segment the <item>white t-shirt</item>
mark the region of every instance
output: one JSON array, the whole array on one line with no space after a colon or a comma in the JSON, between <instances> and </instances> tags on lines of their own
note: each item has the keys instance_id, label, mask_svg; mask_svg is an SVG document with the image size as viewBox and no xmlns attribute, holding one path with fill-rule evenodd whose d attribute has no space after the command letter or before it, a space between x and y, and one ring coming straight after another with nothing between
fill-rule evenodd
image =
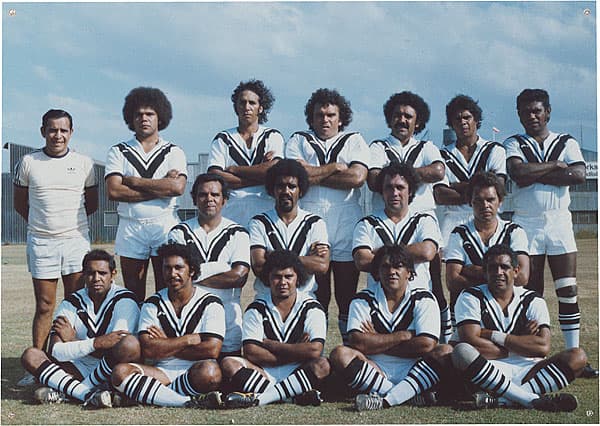
<instances>
[{"instance_id":1,"label":"white t-shirt","mask_svg":"<svg viewBox=\"0 0 600 426\"><path fill-rule=\"evenodd\" d=\"M278 130L263 126L259 126L257 132L252 135L252 140L251 145L248 149L246 142L241 136L236 128L228 129L218 133L212 141L208 161L208 169L215 168L223 170L230 166L251 166L261 164L264 160L265 154L270 151L274 151L274 158L283 158L284 142L282 135ZM248 196L270 199L263 184L230 190L230 202L234 202Z\"/></svg>"},{"instance_id":2,"label":"white t-shirt","mask_svg":"<svg viewBox=\"0 0 600 426\"><path fill-rule=\"evenodd\" d=\"M413 136L405 146L397 138L390 134L385 139L373 141L370 145L370 170L377 169L381 169L389 164L393 161L407 163L416 168L427 166L435 162L443 162L439 149L430 141L417 141ZM417 190L414 198L410 206L411 211L418 212L424 212L433 210L435 206L432 189L434 184L428 183L422 183ZM373 193L373 210L384 209L384 203L381 194Z\"/></svg>"},{"instance_id":3,"label":"white t-shirt","mask_svg":"<svg viewBox=\"0 0 600 426\"><path fill-rule=\"evenodd\" d=\"M374 251L385 245L397 245L402 242L407 245L419 242L430 241L434 243L437 249L442 241L441 233L437 221L432 215L425 213L409 213L399 222L395 223L386 215L385 211L381 210L374 214L363 218L355 225L353 237L353 253L359 249L364 248ZM415 263L416 275L411 283L415 286L431 290L431 279L429 269L429 262ZM378 285L373 276L369 273L367 282L369 286Z\"/></svg>"},{"instance_id":4,"label":"white t-shirt","mask_svg":"<svg viewBox=\"0 0 600 426\"><path fill-rule=\"evenodd\" d=\"M183 308L178 317L168 295L168 288L163 289L148 298L142 305L138 329L139 334L147 333L147 329L152 325L160 328L170 338L197 333L203 338L211 337L223 340L225 335L225 316L222 302L218 297L195 286L193 296ZM198 361L181 359L173 356L158 361L154 366L172 369L183 369L188 368Z\"/></svg>"},{"instance_id":5,"label":"white t-shirt","mask_svg":"<svg viewBox=\"0 0 600 426\"><path fill-rule=\"evenodd\" d=\"M13 183L18 186L28 188L29 213L28 218L28 232L32 235L37 237L66 238L84 236L87 240L89 228L85 206L85 189L93 187L97 185L92 159L69 149L66 154L60 157L48 156L43 149L39 149L23 156L17 167Z\"/></svg>"},{"instance_id":6,"label":"white t-shirt","mask_svg":"<svg viewBox=\"0 0 600 426\"><path fill-rule=\"evenodd\" d=\"M298 208L298 213L295 219L288 225L279 217L275 209L256 216L249 223L251 249L258 248L264 249L268 252L278 249L291 250L299 256L307 256L310 252L311 245L315 243L328 245L328 236L325 222L318 216ZM317 285L314 274L310 274L306 283L299 291L313 293L317 290ZM257 277L254 283L254 288L258 298L270 292L269 288Z\"/></svg>"},{"instance_id":7,"label":"white t-shirt","mask_svg":"<svg viewBox=\"0 0 600 426\"><path fill-rule=\"evenodd\" d=\"M335 136L327 140L322 140L312 131L295 132L288 141L285 147L285 154L286 158L306 161L310 166L322 166L335 163L344 163L349 167L355 164L360 164L368 168L369 156L368 146L359 132L340 132ZM358 204L360 193L359 188L347 189L337 189L319 185L310 186L307 194L299 201L303 208L310 211L316 210L310 206L316 205L321 212L332 206L337 206L344 203Z\"/></svg>"},{"instance_id":8,"label":"white t-shirt","mask_svg":"<svg viewBox=\"0 0 600 426\"><path fill-rule=\"evenodd\" d=\"M154 179L160 179L165 177L169 171L173 169L178 170L180 175L187 176L187 164L185 155L182 149L167 141L160 139L153 149L149 153L145 152L140 142L134 138L126 142L120 143L111 147L108 153L105 171L105 178L112 175L131 176ZM136 219L156 218L173 212L176 207L176 197L165 197L139 202L119 202L117 210L120 217Z\"/></svg>"},{"instance_id":9,"label":"white t-shirt","mask_svg":"<svg viewBox=\"0 0 600 426\"><path fill-rule=\"evenodd\" d=\"M579 145L573 137L567 134L559 134L551 132L541 145L533 138L524 134L510 136L504 143L507 160L514 158L519 158L525 163L540 163L559 160L564 162L568 165L585 164ZM568 210L570 202L569 185L562 186L548 185L539 182L522 188L515 184L513 186L513 201L516 215L538 216L543 212L550 210Z\"/></svg>"},{"instance_id":10,"label":"white t-shirt","mask_svg":"<svg viewBox=\"0 0 600 426\"><path fill-rule=\"evenodd\" d=\"M168 235L168 241L191 246L198 254L201 260L200 268L201 272L200 276L196 279L196 283L207 278L230 270L238 264L250 268L250 248L248 232L241 226L228 219L223 217L219 225L213 230L208 233L200 226L197 218L193 218L179 224L172 228ZM225 309L227 330L221 351L226 352L238 351L241 346L241 327L242 315L240 300L242 288L235 288L219 289L198 285L205 291L217 295L223 302Z\"/></svg>"}]
</instances>

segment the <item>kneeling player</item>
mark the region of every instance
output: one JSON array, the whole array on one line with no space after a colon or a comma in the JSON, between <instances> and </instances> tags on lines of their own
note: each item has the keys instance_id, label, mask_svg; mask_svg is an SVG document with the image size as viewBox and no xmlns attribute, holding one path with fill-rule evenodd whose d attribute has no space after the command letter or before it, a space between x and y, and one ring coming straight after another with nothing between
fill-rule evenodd
<instances>
[{"instance_id":1,"label":"kneeling player","mask_svg":"<svg viewBox=\"0 0 600 426\"><path fill-rule=\"evenodd\" d=\"M158 254L162 261L162 274L167 287L147 299L142 307L139 323L139 343L143 357L158 360L154 366L129 363L116 365L112 375L112 382L115 388L130 398L141 403L161 406L218 408L221 401L218 393L213 391L217 389L221 381L221 372L216 360L220 352L225 331L225 317L222 303L219 298L192 284L199 271L198 257L190 247L178 244L168 244L159 247ZM132 337L134 344L138 341Z\"/></svg>"},{"instance_id":2,"label":"kneeling player","mask_svg":"<svg viewBox=\"0 0 600 426\"><path fill-rule=\"evenodd\" d=\"M292 398L300 405L319 405L321 401L318 389L320 382L329 375L330 368L327 359L321 356L326 336L326 321L325 312L320 303L298 288L306 283L307 274L297 255L291 251L277 250L269 254L263 268L264 274L268 279L270 294L261 299L256 299L246 310L243 320L243 357L226 357L222 362L223 374L230 379L231 388L243 392L233 392L226 397L225 404L228 408L239 408L267 404Z\"/></svg>"},{"instance_id":3,"label":"kneeling player","mask_svg":"<svg viewBox=\"0 0 600 426\"><path fill-rule=\"evenodd\" d=\"M440 311L432 293L409 283L414 277L414 262L404 246L385 246L377 251L372 263L372 273L379 284L358 293L351 303L348 325L349 346L338 346L329 354L332 367L340 374L350 388L361 393L356 397L355 406L359 411L386 408L404 403L422 393L422 398L412 400L418 405L434 401L435 394L425 392L440 381L447 355L453 351L450 345L437 345L440 328Z\"/></svg>"},{"instance_id":4,"label":"kneeling player","mask_svg":"<svg viewBox=\"0 0 600 426\"><path fill-rule=\"evenodd\" d=\"M82 263L85 287L67 297L58 307L51 331L50 346L48 354L34 347L29 348L22 354L22 366L46 386L36 389L34 396L39 403L60 403L69 398L85 401L85 406L102 408L112 406L111 397L106 386L103 391L100 387L108 384L112 369L117 363L133 361L139 358L139 353L130 347L124 338L136 332L139 313L139 309L133 293L115 284L114 279L117 273L114 257L103 250L93 250L86 254Z\"/></svg>"},{"instance_id":5,"label":"kneeling player","mask_svg":"<svg viewBox=\"0 0 600 426\"><path fill-rule=\"evenodd\" d=\"M460 343L453 349L452 358L454 366L475 385L494 396L481 393L476 395L475 406L481 408L508 405L518 405L545 411L573 411L577 406L577 399L572 395L564 393L551 396L545 394L562 389L582 373L587 361L586 353L578 348L572 348L545 359L550 350L549 314L545 302L536 292L514 285L518 269L517 255L507 245L497 245L490 248L484 256L487 284L465 289L458 298L455 308Z\"/></svg>"}]
</instances>

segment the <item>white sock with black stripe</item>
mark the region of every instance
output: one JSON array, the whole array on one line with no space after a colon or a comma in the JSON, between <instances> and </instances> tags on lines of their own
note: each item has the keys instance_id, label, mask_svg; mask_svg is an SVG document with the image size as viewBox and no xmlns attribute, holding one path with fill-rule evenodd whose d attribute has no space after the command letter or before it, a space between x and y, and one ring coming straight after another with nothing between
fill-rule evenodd
<instances>
[{"instance_id":1,"label":"white sock with black stripe","mask_svg":"<svg viewBox=\"0 0 600 426\"><path fill-rule=\"evenodd\" d=\"M408 373L406 377L391 389L385 396L385 401L391 406L402 404L411 398L429 389L440 381L441 366L432 360L428 361L421 359L415 363Z\"/></svg>"},{"instance_id":2,"label":"white sock with black stripe","mask_svg":"<svg viewBox=\"0 0 600 426\"><path fill-rule=\"evenodd\" d=\"M258 396L259 405L265 405L277 401L281 401L303 393L314 388L314 384L318 381L317 380L313 373L300 367L295 370L285 379L273 385L268 386L263 393Z\"/></svg>"},{"instance_id":3,"label":"white sock with black stripe","mask_svg":"<svg viewBox=\"0 0 600 426\"><path fill-rule=\"evenodd\" d=\"M69 396L84 402L92 393L92 388L84 384L80 381L64 370L58 365L46 359L40 366L34 375L37 377L40 383L44 384Z\"/></svg>"},{"instance_id":4,"label":"white sock with black stripe","mask_svg":"<svg viewBox=\"0 0 600 426\"><path fill-rule=\"evenodd\" d=\"M124 379L120 385L115 388L130 398L144 404L172 407L181 407L191 399L187 396L181 395L163 384L155 378L137 373L132 373Z\"/></svg>"}]
</instances>

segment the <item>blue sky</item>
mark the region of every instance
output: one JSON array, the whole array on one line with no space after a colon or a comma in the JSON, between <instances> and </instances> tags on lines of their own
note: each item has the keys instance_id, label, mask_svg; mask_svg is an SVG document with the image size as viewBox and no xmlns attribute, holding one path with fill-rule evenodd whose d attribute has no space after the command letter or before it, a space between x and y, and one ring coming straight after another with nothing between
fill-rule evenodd
<instances>
[{"instance_id":1,"label":"blue sky","mask_svg":"<svg viewBox=\"0 0 600 426\"><path fill-rule=\"evenodd\" d=\"M2 3L2 141L41 147L43 143L39 133L41 115L49 108L63 108L73 113L75 130L71 146L103 162L109 146L131 137L121 115L123 100L129 90L140 85L159 87L169 95L175 116L162 136L183 147L190 161L195 161L199 152L207 152L213 136L220 130L237 124L230 100L231 91L242 79L262 78L277 98L267 124L280 130L287 137L294 131L306 128L303 111L310 94L319 87L336 88L351 101L355 117L348 129L361 131L367 141L388 135L381 107L391 94L408 89L423 96L432 110L427 137L440 146L445 125L445 105L455 94L464 93L478 99L485 113L480 135L491 139L493 125L501 130L498 140L521 130L515 111L515 96L525 87L547 88L553 108L550 129L583 137L583 148L596 150L596 10L594 2L369 2L327 3L321 2L215 3L9 3Z\"/></svg>"}]
</instances>

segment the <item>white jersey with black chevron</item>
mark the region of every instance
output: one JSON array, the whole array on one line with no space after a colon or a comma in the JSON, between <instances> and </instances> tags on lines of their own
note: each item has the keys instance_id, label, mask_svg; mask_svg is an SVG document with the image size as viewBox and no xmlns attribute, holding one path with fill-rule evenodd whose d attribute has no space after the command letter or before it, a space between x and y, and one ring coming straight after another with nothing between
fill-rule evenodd
<instances>
[{"instance_id":1,"label":"white jersey with black chevron","mask_svg":"<svg viewBox=\"0 0 600 426\"><path fill-rule=\"evenodd\" d=\"M442 239L438 223L434 216L427 213L410 213L396 224L386 215L385 210L380 210L374 214L363 218L354 227L352 250L353 254L358 249L365 248L374 251L385 245L411 244L419 242L432 241L438 248ZM416 275L412 283L416 286L427 289L431 289L431 279L429 269L429 262L415 263ZM373 277L369 273L367 281L369 287L377 284Z\"/></svg>"},{"instance_id":2,"label":"white jersey with black chevron","mask_svg":"<svg viewBox=\"0 0 600 426\"><path fill-rule=\"evenodd\" d=\"M249 224L251 250L255 248L262 248L268 252L280 249L291 250L299 256L309 256L312 244L323 244L328 245L328 236L325 222L318 216L299 208L297 216L290 224L286 224L279 216L275 209L265 212L254 217ZM312 294L316 291L317 285L314 274L310 274L306 283L300 290ZM269 293L269 288L257 277L254 284L254 288L258 297Z\"/></svg>"},{"instance_id":3,"label":"white jersey with black chevron","mask_svg":"<svg viewBox=\"0 0 600 426\"><path fill-rule=\"evenodd\" d=\"M153 149L146 153L138 140L134 138L128 141L120 143L111 147L108 153L105 169L105 179L111 175L130 176L153 179L160 179L165 177L170 170L177 170L179 174L187 177L187 164L185 155L182 149L167 141L160 139ZM118 204L117 211L120 217L139 219L155 218L168 214L173 214L176 204L177 197L162 197L138 202L125 202L121 200Z\"/></svg>"}]
</instances>

